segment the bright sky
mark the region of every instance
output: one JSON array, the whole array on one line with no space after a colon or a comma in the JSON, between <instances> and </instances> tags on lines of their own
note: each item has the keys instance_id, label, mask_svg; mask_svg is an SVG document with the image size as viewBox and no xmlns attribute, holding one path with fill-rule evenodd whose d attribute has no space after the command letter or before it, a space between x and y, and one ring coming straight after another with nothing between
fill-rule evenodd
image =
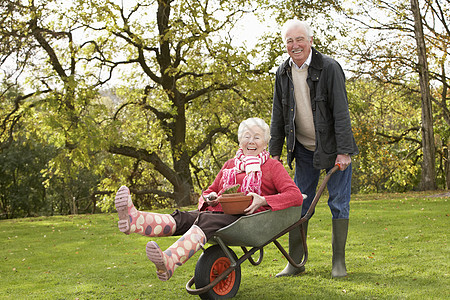
<instances>
[{"instance_id":1,"label":"bright sky","mask_svg":"<svg viewBox=\"0 0 450 300\"><path fill-rule=\"evenodd\" d=\"M235 30L237 39L233 42L237 46L241 46L244 42L247 46L252 47L256 44L258 38L267 32L279 30L278 26L272 18L268 17L266 19L263 23L258 20L254 14L246 14L236 25Z\"/></svg>"}]
</instances>

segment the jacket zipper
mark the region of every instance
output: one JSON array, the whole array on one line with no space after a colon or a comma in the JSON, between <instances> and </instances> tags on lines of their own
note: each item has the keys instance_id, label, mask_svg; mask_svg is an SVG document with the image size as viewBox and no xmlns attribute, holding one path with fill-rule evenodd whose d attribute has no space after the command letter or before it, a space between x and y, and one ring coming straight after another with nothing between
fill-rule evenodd
<instances>
[{"instance_id":1,"label":"jacket zipper","mask_svg":"<svg viewBox=\"0 0 450 300\"><path fill-rule=\"evenodd\" d=\"M294 152L296 138L295 133L295 126L296 104L294 90L293 91L294 87L293 81L291 75L292 75L290 67L289 69L286 73L288 78L290 81L292 93L294 97L293 98L293 102L294 104L292 114L293 114L292 119L292 123L293 139L290 152L293 154L293 150Z\"/></svg>"}]
</instances>

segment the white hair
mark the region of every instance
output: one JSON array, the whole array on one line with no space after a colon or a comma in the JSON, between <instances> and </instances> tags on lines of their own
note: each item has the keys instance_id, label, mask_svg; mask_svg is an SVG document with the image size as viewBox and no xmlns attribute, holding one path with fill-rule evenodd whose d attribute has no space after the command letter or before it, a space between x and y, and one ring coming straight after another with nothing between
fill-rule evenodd
<instances>
[{"instance_id":1,"label":"white hair","mask_svg":"<svg viewBox=\"0 0 450 300\"><path fill-rule=\"evenodd\" d=\"M263 119L254 117L256 118L249 118L241 122L238 129L238 140L240 143L243 134L246 129L249 129L255 125L260 127L264 132L264 139L266 143L268 143L270 139L270 128L269 126Z\"/></svg>"},{"instance_id":2,"label":"white hair","mask_svg":"<svg viewBox=\"0 0 450 300\"><path fill-rule=\"evenodd\" d=\"M283 26L281 32L282 37L284 44L286 41L286 33L291 29L295 28L299 28L304 29L308 38L310 38L313 36L313 32L311 28L306 22L298 20L299 19L291 19L287 21L286 21Z\"/></svg>"}]
</instances>

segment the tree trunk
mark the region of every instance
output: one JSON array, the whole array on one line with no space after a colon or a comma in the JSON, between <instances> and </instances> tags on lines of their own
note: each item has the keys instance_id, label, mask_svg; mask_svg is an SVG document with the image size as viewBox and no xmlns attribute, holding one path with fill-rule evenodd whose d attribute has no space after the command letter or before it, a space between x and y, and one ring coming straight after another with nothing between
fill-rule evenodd
<instances>
[{"instance_id":1,"label":"tree trunk","mask_svg":"<svg viewBox=\"0 0 450 300\"><path fill-rule=\"evenodd\" d=\"M181 207L191 205L191 196L193 188L192 184L189 184L189 178L185 178L184 176L181 176L184 180L178 184L174 186L175 201L177 205ZM189 176L190 178L190 173Z\"/></svg>"},{"instance_id":2,"label":"tree trunk","mask_svg":"<svg viewBox=\"0 0 450 300\"><path fill-rule=\"evenodd\" d=\"M411 9L414 16L414 31L417 44L418 68L421 94L422 110L422 147L423 151L422 174L420 185L420 190L432 190L436 189L435 153L432 110L432 106L429 83L429 77L425 42L424 37L422 20L418 0L411 0Z\"/></svg>"},{"instance_id":3,"label":"tree trunk","mask_svg":"<svg viewBox=\"0 0 450 300\"><path fill-rule=\"evenodd\" d=\"M179 110L179 116L178 114L174 133L172 139L171 137L173 147L172 154L173 162L173 166L178 178L177 182L174 185L175 201L178 206L187 206L191 204L191 195L193 191L193 187L192 176L190 168L190 158L185 148L186 119L185 118L184 111Z\"/></svg>"},{"instance_id":4,"label":"tree trunk","mask_svg":"<svg viewBox=\"0 0 450 300\"><path fill-rule=\"evenodd\" d=\"M76 197L72 197L72 214L77 215L78 213L78 208L76 202Z\"/></svg>"},{"instance_id":5,"label":"tree trunk","mask_svg":"<svg viewBox=\"0 0 450 300\"><path fill-rule=\"evenodd\" d=\"M447 149L443 152L447 154L446 155L447 159L445 163L445 173L446 179L445 183L445 187L448 191L450 188L450 140L447 145Z\"/></svg>"}]
</instances>

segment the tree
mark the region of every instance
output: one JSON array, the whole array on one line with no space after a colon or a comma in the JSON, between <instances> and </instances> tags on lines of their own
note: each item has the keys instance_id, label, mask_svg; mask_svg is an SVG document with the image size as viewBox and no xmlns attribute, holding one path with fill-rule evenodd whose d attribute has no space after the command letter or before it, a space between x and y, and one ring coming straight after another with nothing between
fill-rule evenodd
<instances>
[{"instance_id":1,"label":"tree","mask_svg":"<svg viewBox=\"0 0 450 300\"><path fill-rule=\"evenodd\" d=\"M422 130L423 156L421 188L423 190L431 190L436 189L436 183L435 178L436 174L435 169L435 152L433 126L431 99L429 80L429 72L427 60L427 54L423 29L422 18L418 0L411 0L411 10L414 17L414 33L417 45L417 50L418 62L417 67L419 75L420 88L421 92L422 114Z\"/></svg>"},{"instance_id":2,"label":"tree","mask_svg":"<svg viewBox=\"0 0 450 300\"><path fill-rule=\"evenodd\" d=\"M395 87L367 78L352 78L346 83L355 138L358 142L360 153L352 159L354 176L352 182L352 192L383 192L387 191L404 192L414 189L420 180L420 167L416 164L420 157L421 142L419 124L421 107L415 96L404 92L401 87Z\"/></svg>"},{"instance_id":3,"label":"tree","mask_svg":"<svg viewBox=\"0 0 450 300\"><path fill-rule=\"evenodd\" d=\"M63 10L55 1L31 1L27 3L20 1L2 1L0 6L1 16L1 41L0 64L2 72L1 99L0 152L8 153L19 139L30 139L29 143L35 143L54 150L54 156L47 156L47 164L40 164L47 178L42 177L54 185L46 189L45 197L47 202L51 204L50 214L54 209L67 214L63 204L71 202L70 212L83 211L83 201L77 202L77 206L73 206L73 198L79 200L80 190L74 183L83 171L84 184L94 177L85 170L90 165L96 165L94 149L98 147L100 127L98 126L104 116L103 107L97 100L96 87L102 84L101 78L95 78L96 71L85 67L89 57L83 56L86 52L81 51L85 45L76 46L76 38L79 26L74 19L63 17ZM63 194L60 201L54 201L53 192ZM91 182L87 187L91 193L95 188ZM42 210L35 210L34 213L42 213Z\"/></svg>"},{"instance_id":4,"label":"tree","mask_svg":"<svg viewBox=\"0 0 450 300\"><path fill-rule=\"evenodd\" d=\"M113 0L99 4L95 1L83 0L62 4L54 0L32 1L27 4L11 0L3 3L5 31L5 41L21 40L10 53L18 55L23 50L34 54L22 62L22 69L15 71L17 78L28 78L34 91L33 106L39 105L41 125L54 135L50 140L60 151L51 165L54 169L69 170L85 167L95 168L97 173L114 174L115 182L105 177L100 186L107 190L117 189L120 184L131 184L132 191L139 195L146 194L173 199L177 205L188 205L194 188L193 171L199 186L204 187L224 160L237 146L228 142L236 140L235 132L238 123L247 117L257 115L268 118L268 95L265 91L268 77L250 64L249 57L255 50L230 46L232 26L252 5L246 1L204 3L200 1L131 1L118 5ZM97 93L102 86L111 96L111 90L121 99L115 103ZM217 138L228 135L227 147ZM115 156L107 157L100 153L106 150ZM115 85L114 89L107 89L106 83ZM31 108L24 102L20 102L22 108ZM4 63L11 59L9 55L4 57ZM96 157L103 157L99 165ZM126 158L117 160L117 154ZM44 132L43 139L49 138Z\"/></svg>"},{"instance_id":5,"label":"tree","mask_svg":"<svg viewBox=\"0 0 450 300\"><path fill-rule=\"evenodd\" d=\"M348 51L344 54L353 64L352 72L357 76L368 76L383 83L404 88L405 93L416 93L421 96L423 112L421 123L422 131L422 179L419 185L421 189L434 189L436 185L435 153L444 153L443 149L434 150L437 145L433 135L437 128L432 116L442 118L448 124L448 98L443 87L448 86L448 78L445 74L446 69L449 37L448 24L449 9L448 2L434 1L420 1L422 14L418 12L420 6L414 6L417 15L414 19L413 7L401 1L370 1L353 5L345 10L348 20L356 21L352 26L349 22L346 26L351 26L357 37L346 41L344 46ZM447 144L446 134L439 130L438 135L444 137L443 145ZM426 56L425 52L440 54ZM418 42L422 49L418 52ZM419 33L422 27L424 29L423 34ZM410 84L419 81L420 85ZM435 105L431 106L430 99ZM427 73L429 77L427 84Z\"/></svg>"},{"instance_id":6,"label":"tree","mask_svg":"<svg viewBox=\"0 0 450 300\"><path fill-rule=\"evenodd\" d=\"M0 196L0 206L1 212L0 216L6 218L12 218L26 216L34 216L47 211L50 208L46 205L45 198L46 188L42 185L43 179L40 171L45 165L52 153L52 149L36 142L29 138L22 137L16 141L12 141L9 147L3 150L0 154L0 185L2 188L2 192Z\"/></svg>"},{"instance_id":7,"label":"tree","mask_svg":"<svg viewBox=\"0 0 450 300\"><path fill-rule=\"evenodd\" d=\"M134 95L118 109L115 120L123 123L128 116L126 111L122 112L122 107L129 106L129 111L140 110L135 124L145 124L151 128L151 133L139 132L150 140L142 143L143 147L138 147L133 139L112 140L109 149L111 153L127 156L150 164L154 171L173 186L173 191L161 190L161 186L148 190L150 193L174 199L178 205L187 205L191 203L191 194L193 190L192 170L201 169L195 159L207 146L212 145L219 134L230 134L235 132L236 126L242 119L259 111L257 101L247 88L256 80L260 85L264 79L256 70L252 69L248 57L250 50L230 47L230 39L227 35L248 6L247 1L242 1L215 3L196 1L185 2L172 1L142 2L119 6L107 1L98 11L102 14L89 14L89 17L106 24L103 28L125 51L117 56L125 57L120 63L131 65L137 69L129 75L141 83L141 87L127 88L123 92ZM91 21L86 19L85 27L90 26ZM147 14L154 9L154 18ZM147 21L143 21L142 15L147 15ZM109 19L103 20L105 12Z\"/></svg>"}]
</instances>

